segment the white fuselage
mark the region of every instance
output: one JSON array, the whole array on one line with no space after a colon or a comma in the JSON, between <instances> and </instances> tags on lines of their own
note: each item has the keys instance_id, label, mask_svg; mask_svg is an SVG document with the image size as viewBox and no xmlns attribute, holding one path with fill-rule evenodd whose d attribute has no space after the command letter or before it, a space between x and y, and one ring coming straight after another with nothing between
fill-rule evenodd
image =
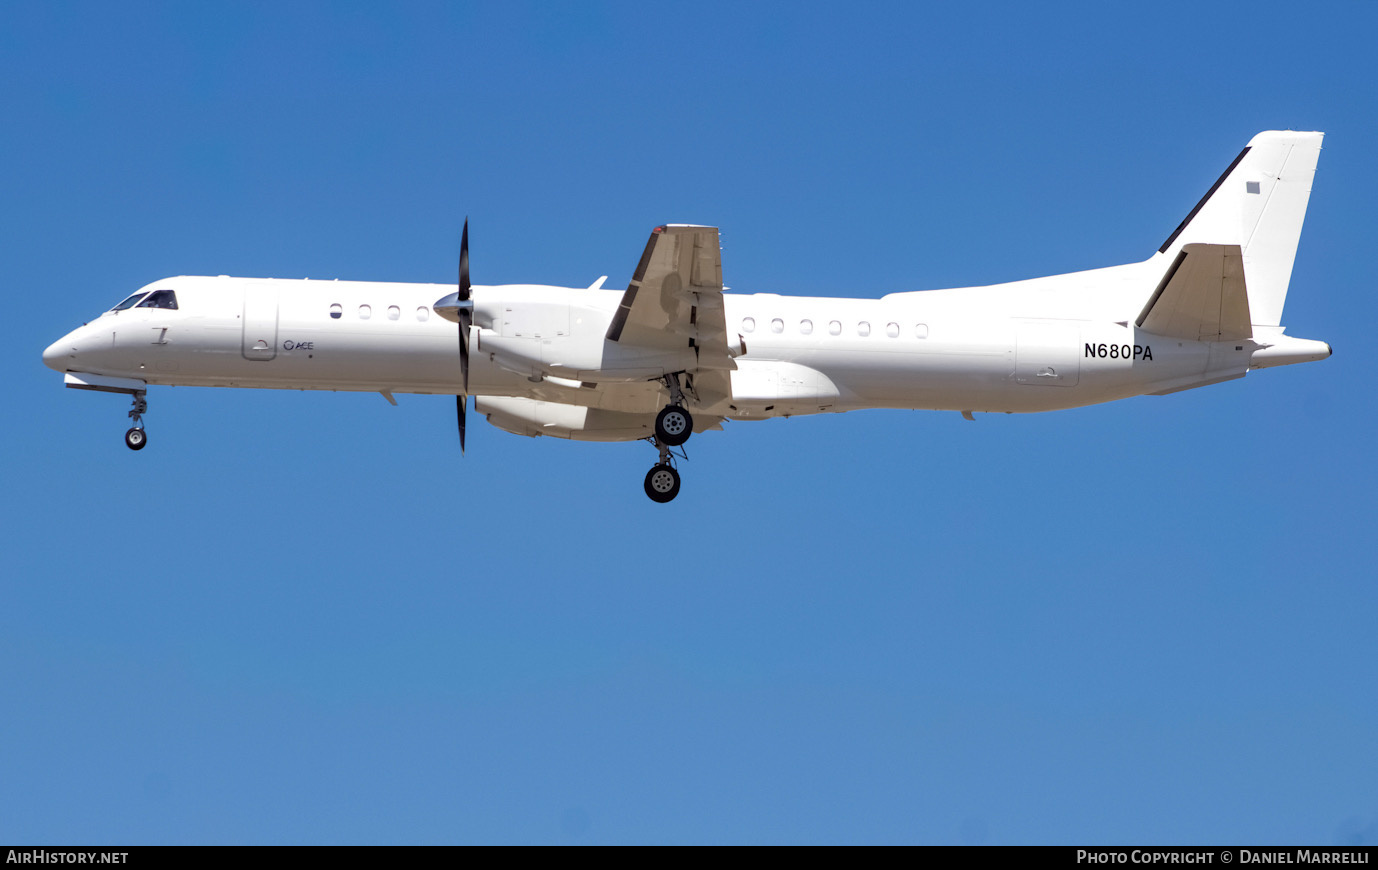
<instances>
[{"instance_id":1,"label":"white fuselage","mask_svg":"<svg viewBox=\"0 0 1378 870\"><path fill-rule=\"evenodd\" d=\"M1144 333L1133 322L1164 268L1160 255L1142 263L986 287L891 294L876 300L724 294L727 329L737 352L729 399L695 411L738 420L876 407L1001 412L1046 411L1198 386L1241 376L1251 368L1325 358L1329 346L1281 336L1237 342L1187 341ZM108 312L52 344L43 357L56 370L159 385L305 389L456 395L461 392L457 327L431 311L435 302L453 289L445 285L180 276L156 282L147 288L176 290L178 310L139 308ZM693 368L693 351L636 353L605 339L623 291L508 285L475 288L469 394L652 416L667 400L660 376ZM561 423L542 433L582 437Z\"/></svg>"}]
</instances>

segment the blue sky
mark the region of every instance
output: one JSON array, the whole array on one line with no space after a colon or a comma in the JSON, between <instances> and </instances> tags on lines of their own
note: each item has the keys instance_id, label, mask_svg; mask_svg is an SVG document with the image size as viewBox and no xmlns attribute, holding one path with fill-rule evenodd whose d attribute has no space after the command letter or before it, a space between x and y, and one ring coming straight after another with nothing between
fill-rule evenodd
<instances>
[{"instance_id":1,"label":"blue sky","mask_svg":"<svg viewBox=\"0 0 1378 870\"><path fill-rule=\"evenodd\" d=\"M1372 324L1378 5L1355 3L987 4L6 4L0 8L0 235L11 304L0 352L12 374L0 516L0 841L47 843L1378 843L1378 642L1374 636L1374 389L1362 361ZM1330 341L1335 357L1172 396L1028 417L876 412L742 424L692 440L679 500L657 507L640 492L650 448L521 439L475 421L460 460L450 404L440 398L174 389L151 391L147 451L124 448L125 400L64 389L39 358L45 345L151 280L178 273L448 282L467 214L475 282L626 283L652 225L672 220L721 226L725 281L737 291L856 296L1009 280L1146 259L1256 131L1288 127L1328 132L1284 317L1291 334Z\"/></svg>"}]
</instances>

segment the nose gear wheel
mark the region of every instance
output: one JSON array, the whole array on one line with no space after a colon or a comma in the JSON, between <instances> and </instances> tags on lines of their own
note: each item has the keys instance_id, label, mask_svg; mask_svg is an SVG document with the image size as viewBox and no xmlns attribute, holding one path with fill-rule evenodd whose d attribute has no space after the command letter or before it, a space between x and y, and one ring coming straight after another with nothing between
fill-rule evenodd
<instances>
[{"instance_id":1,"label":"nose gear wheel","mask_svg":"<svg viewBox=\"0 0 1378 870\"><path fill-rule=\"evenodd\" d=\"M147 443L147 437L142 418L142 414L147 411L146 393L142 392L134 392L132 396L132 409L127 413L134 425L125 434L125 442L129 449L137 451L143 449Z\"/></svg>"}]
</instances>

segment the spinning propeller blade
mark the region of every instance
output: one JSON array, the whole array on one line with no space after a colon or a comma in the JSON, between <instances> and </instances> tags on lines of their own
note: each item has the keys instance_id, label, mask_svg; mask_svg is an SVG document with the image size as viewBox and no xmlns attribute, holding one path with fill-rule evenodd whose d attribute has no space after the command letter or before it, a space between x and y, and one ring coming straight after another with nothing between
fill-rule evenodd
<instances>
[{"instance_id":1,"label":"spinning propeller blade","mask_svg":"<svg viewBox=\"0 0 1378 870\"><path fill-rule=\"evenodd\" d=\"M465 447L465 428L466 406L469 389L469 335L473 322L473 306L469 273L468 240L468 222L466 217L463 229L459 263L457 291L437 301L433 307L436 314L458 325L461 390L457 397L458 426L462 455Z\"/></svg>"}]
</instances>

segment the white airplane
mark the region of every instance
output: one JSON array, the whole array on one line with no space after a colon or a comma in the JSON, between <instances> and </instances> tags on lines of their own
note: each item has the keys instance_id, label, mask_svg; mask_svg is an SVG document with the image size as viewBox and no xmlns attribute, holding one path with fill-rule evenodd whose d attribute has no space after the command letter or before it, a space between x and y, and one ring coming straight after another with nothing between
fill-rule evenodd
<instances>
[{"instance_id":1,"label":"white airplane","mask_svg":"<svg viewBox=\"0 0 1378 870\"><path fill-rule=\"evenodd\" d=\"M1257 134L1152 257L1138 263L983 287L894 293L875 300L724 294L717 228L671 224L654 228L627 289L571 288L523 284L470 287L466 220L457 285L178 276L154 282L46 348L43 358L72 388L130 394L134 403L125 443L136 451L148 444L142 420L149 385L377 391L395 405L394 393L455 395L463 451L467 395L491 424L514 434L594 441L649 440L660 453L643 486L653 501L669 502L681 489L674 451L694 433L721 428L721 422L879 408L1015 413L1064 409L1147 394L1160 395L1235 379L1254 369L1325 359L1330 345L1284 335L1281 317L1323 133L1274 131Z\"/></svg>"}]
</instances>

